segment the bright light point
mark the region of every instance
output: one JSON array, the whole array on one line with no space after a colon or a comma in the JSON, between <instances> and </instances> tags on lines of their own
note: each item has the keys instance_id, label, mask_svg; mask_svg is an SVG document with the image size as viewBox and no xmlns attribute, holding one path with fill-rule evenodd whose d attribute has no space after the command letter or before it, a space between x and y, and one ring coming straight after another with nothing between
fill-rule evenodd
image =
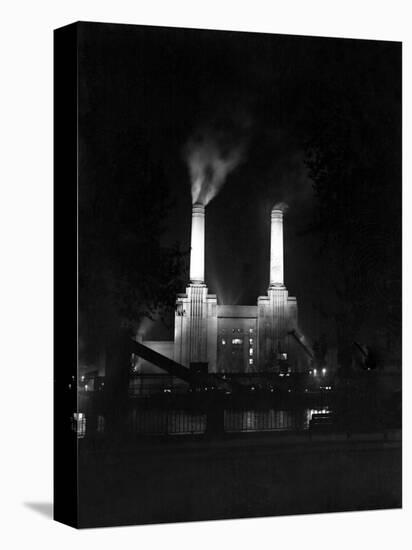
<instances>
[{"instance_id":1,"label":"bright light point","mask_svg":"<svg viewBox=\"0 0 412 550\"><path fill-rule=\"evenodd\" d=\"M322 370L322 374L325 375L326 373L326 368L323 368Z\"/></svg>"}]
</instances>

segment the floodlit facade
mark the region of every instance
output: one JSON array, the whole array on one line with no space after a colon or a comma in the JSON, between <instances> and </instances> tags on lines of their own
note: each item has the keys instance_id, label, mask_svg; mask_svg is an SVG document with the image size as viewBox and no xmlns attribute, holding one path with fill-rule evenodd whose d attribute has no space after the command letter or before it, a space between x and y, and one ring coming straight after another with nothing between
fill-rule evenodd
<instances>
[{"instance_id":1,"label":"floodlit facade","mask_svg":"<svg viewBox=\"0 0 412 550\"><path fill-rule=\"evenodd\" d=\"M258 297L256 305L218 305L218 296L209 293L205 280L204 252L205 248L205 206L194 203L192 212L190 271L190 283L185 293L177 296L176 303L174 337L174 342L143 342L149 347L164 354L189 368L200 364L210 372L230 373L283 372L298 372L307 369L308 359L292 335L292 331L298 331L298 315L296 298L289 295L284 283L283 211L273 207L271 214L271 234L268 295Z\"/></svg>"}]
</instances>

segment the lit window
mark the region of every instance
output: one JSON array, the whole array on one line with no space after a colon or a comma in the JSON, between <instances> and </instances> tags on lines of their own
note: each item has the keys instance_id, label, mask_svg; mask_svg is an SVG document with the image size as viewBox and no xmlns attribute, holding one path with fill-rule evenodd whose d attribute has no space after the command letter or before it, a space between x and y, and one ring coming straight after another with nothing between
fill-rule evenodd
<instances>
[{"instance_id":1,"label":"lit window","mask_svg":"<svg viewBox=\"0 0 412 550\"><path fill-rule=\"evenodd\" d=\"M243 342L243 340L239 338L236 338L232 339L232 344L235 345L241 345Z\"/></svg>"},{"instance_id":2,"label":"lit window","mask_svg":"<svg viewBox=\"0 0 412 550\"><path fill-rule=\"evenodd\" d=\"M326 373L326 368L323 368L322 370L322 374L325 375Z\"/></svg>"},{"instance_id":3,"label":"lit window","mask_svg":"<svg viewBox=\"0 0 412 550\"><path fill-rule=\"evenodd\" d=\"M223 344L221 345L226 345L226 340L224 339L222 339L221 343Z\"/></svg>"},{"instance_id":4,"label":"lit window","mask_svg":"<svg viewBox=\"0 0 412 550\"><path fill-rule=\"evenodd\" d=\"M317 373L317 369L313 369L313 373L316 377Z\"/></svg>"},{"instance_id":5,"label":"lit window","mask_svg":"<svg viewBox=\"0 0 412 550\"><path fill-rule=\"evenodd\" d=\"M253 338L250 338L249 341L249 342L252 346L253 342Z\"/></svg>"},{"instance_id":6,"label":"lit window","mask_svg":"<svg viewBox=\"0 0 412 550\"><path fill-rule=\"evenodd\" d=\"M253 333L253 329L251 327L249 330L249 333L253 334L251 333Z\"/></svg>"},{"instance_id":7,"label":"lit window","mask_svg":"<svg viewBox=\"0 0 412 550\"><path fill-rule=\"evenodd\" d=\"M249 361L249 365L253 365L253 361L254 362L252 357L251 359L250 357Z\"/></svg>"},{"instance_id":8,"label":"lit window","mask_svg":"<svg viewBox=\"0 0 412 550\"><path fill-rule=\"evenodd\" d=\"M249 348L249 355L253 355L253 348Z\"/></svg>"}]
</instances>

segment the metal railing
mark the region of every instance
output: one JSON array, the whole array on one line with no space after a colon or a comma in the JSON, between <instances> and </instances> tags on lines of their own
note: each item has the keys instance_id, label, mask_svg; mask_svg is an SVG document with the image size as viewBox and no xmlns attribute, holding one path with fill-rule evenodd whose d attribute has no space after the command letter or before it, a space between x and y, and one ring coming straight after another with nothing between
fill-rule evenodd
<instances>
[{"instance_id":1,"label":"metal railing","mask_svg":"<svg viewBox=\"0 0 412 550\"><path fill-rule=\"evenodd\" d=\"M185 435L204 434L208 427L208 420L206 412L171 409L155 409L149 408L145 409L136 407L129 410L125 421L126 431L131 435ZM302 410L250 410L226 409L223 413L223 427L225 433L244 432L277 431L307 431L313 410L308 409ZM72 419L72 428L77 434L80 439L90 435L93 425L96 436L105 434L106 424L105 419L102 415L98 415L94 422L83 413L77 413L76 417Z\"/></svg>"},{"instance_id":2,"label":"metal railing","mask_svg":"<svg viewBox=\"0 0 412 550\"><path fill-rule=\"evenodd\" d=\"M310 417L310 411L278 410L248 410L243 411L235 410L225 410L224 428L226 432L248 432L271 431L300 431L308 429Z\"/></svg>"},{"instance_id":3,"label":"metal railing","mask_svg":"<svg viewBox=\"0 0 412 550\"><path fill-rule=\"evenodd\" d=\"M130 432L133 434L145 434L149 435L160 434L168 435L187 434L201 434L205 432L207 421L206 414L198 413L189 413L179 410L143 410L133 409L130 413L129 422Z\"/></svg>"}]
</instances>

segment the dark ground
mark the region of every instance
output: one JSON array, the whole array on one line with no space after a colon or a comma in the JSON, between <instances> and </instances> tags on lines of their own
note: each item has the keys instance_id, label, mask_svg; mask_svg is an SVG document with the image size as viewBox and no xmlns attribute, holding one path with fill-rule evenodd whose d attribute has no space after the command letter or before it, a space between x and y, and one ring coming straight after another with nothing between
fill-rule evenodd
<instances>
[{"instance_id":1,"label":"dark ground","mask_svg":"<svg viewBox=\"0 0 412 550\"><path fill-rule=\"evenodd\" d=\"M134 448L112 451L102 448L93 450L89 443L80 440L79 483L79 526L90 527L251 517L393 508L402 507L402 451L400 431L392 431L384 438L383 434L358 434L348 439L345 434L316 436L287 434L243 435L214 441L180 437L165 441L136 443Z\"/></svg>"}]
</instances>

